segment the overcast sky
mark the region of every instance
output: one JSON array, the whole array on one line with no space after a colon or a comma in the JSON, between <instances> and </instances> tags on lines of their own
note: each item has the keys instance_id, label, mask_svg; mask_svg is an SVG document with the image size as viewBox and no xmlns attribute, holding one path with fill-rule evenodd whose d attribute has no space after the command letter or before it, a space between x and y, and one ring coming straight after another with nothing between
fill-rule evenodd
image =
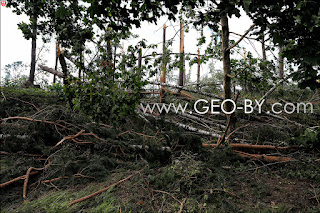
<instances>
[{"instance_id":1,"label":"overcast sky","mask_svg":"<svg viewBox=\"0 0 320 213\"><path fill-rule=\"evenodd\" d=\"M4 74L3 69L5 65L10 64L17 61L21 61L27 64L30 64L31 58L31 40L26 40L23 36L22 32L18 28L17 24L22 21L26 22L30 21L26 15L19 15L19 16L12 12L12 9L1 6L1 75L3 78ZM124 41L125 47L143 38L147 40L149 44L153 43L156 44L162 42L162 27L164 23L168 26L166 38L168 39L173 37L176 32L179 28L178 23L169 22L166 18L160 18L157 25L153 24L145 23L142 24L141 28L133 30L133 33L137 34L141 37L138 39L128 41ZM242 34L252 25L252 21L248 18L242 10L240 18L233 17L229 22L230 27L230 31ZM185 33L185 53L197 53L197 49L196 45L199 34L196 30L191 30L187 33ZM50 44L46 44L46 48L50 51L48 52L42 51L40 56L42 61L49 67L54 67L55 59L55 45L54 40ZM256 52L248 42L247 40L243 40L240 44L241 46L246 47L247 50L252 52L256 56L257 56ZM172 48L173 52L179 52L179 36L176 36ZM42 40L38 38L37 45L37 53L38 53L43 44ZM192 79L196 79L196 65L192 69ZM261 48L259 42L254 42L259 53ZM205 35L210 36L210 32L209 28L204 30ZM230 39L236 40L240 37L231 34ZM202 65L203 72L207 72L207 65ZM162 45L159 45L158 52L161 52ZM222 65L217 64L217 68ZM190 70L187 66L187 72ZM28 74L29 70L25 73Z\"/></svg>"}]
</instances>

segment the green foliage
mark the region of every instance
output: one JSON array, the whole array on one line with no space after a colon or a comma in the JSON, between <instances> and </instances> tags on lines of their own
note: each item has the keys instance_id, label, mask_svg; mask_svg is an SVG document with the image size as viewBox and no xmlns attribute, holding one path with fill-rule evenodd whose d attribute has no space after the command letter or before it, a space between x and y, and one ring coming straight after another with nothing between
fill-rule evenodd
<instances>
[{"instance_id":1,"label":"green foliage","mask_svg":"<svg viewBox=\"0 0 320 213\"><path fill-rule=\"evenodd\" d=\"M316 150L320 150L320 129L318 128L316 129L309 129L305 130L305 132L298 137L296 138L292 138L290 141L290 143L294 144L307 149Z\"/></svg>"},{"instance_id":2,"label":"green foliage","mask_svg":"<svg viewBox=\"0 0 320 213\"><path fill-rule=\"evenodd\" d=\"M1 86L10 87L21 87L26 80L27 80L27 76L23 75L23 71L24 73L28 67L29 66L25 65L22 61L17 61L10 64L5 65L4 69L5 75L3 79L1 79Z\"/></svg>"},{"instance_id":3,"label":"green foliage","mask_svg":"<svg viewBox=\"0 0 320 213\"><path fill-rule=\"evenodd\" d=\"M245 59L231 59L232 75L236 76L235 81L243 88L246 93L251 92L249 93L257 92L264 93L269 90L277 79L277 75L276 66L273 61L268 61L252 57L252 53L248 52L248 53Z\"/></svg>"},{"instance_id":4,"label":"green foliage","mask_svg":"<svg viewBox=\"0 0 320 213\"><path fill-rule=\"evenodd\" d=\"M104 193L95 198L90 200L90 202L86 201L75 205L71 207L67 207L71 200L74 200L87 195L88 193L92 193L99 190L99 186L95 184L92 184L88 186L79 190L61 190L47 193L36 200L27 202L22 205L18 210L20 212L42 212L55 213L57 212L70 213L82 211L90 212L109 213L117 211L120 208L115 203L116 198L111 195L110 191Z\"/></svg>"}]
</instances>

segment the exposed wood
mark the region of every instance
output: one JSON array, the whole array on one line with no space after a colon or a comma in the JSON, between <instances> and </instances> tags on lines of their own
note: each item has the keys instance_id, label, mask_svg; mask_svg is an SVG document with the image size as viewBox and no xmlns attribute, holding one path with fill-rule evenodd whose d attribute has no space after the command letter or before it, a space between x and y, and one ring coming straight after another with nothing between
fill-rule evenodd
<instances>
[{"instance_id":1,"label":"exposed wood","mask_svg":"<svg viewBox=\"0 0 320 213\"><path fill-rule=\"evenodd\" d=\"M178 85L181 86L185 85L184 84L184 78L185 74L184 67L184 29L183 22L180 22L180 67L179 71L180 69L179 76L179 81Z\"/></svg>"},{"instance_id":2,"label":"exposed wood","mask_svg":"<svg viewBox=\"0 0 320 213\"><path fill-rule=\"evenodd\" d=\"M104 192L109 190L111 188L130 179L131 178L135 175L143 171L145 169L142 169L138 171L119 181L103 189L93 193L89 195L78 199L73 201L68 205L69 207L77 203L82 202L90 198L100 194Z\"/></svg>"},{"instance_id":3,"label":"exposed wood","mask_svg":"<svg viewBox=\"0 0 320 213\"><path fill-rule=\"evenodd\" d=\"M66 140L72 140L81 135L85 130L82 130L80 131L76 134L74 135L62 137L64 138L58 142L55 146L57 146L61 144Z\"/></svg>"},{"instance_id":4,"label":"exposed wood","mask_svg":"<svg viewBox=\"0 0 320 213\"><path fill-rule=\"evenodd\" d=\"M235 143L231 143L227 145L231 147L234 149L245 149L262 150L286 150L295 149L298 147L290 146L283 147L268 145L261 145L245 144ZM208 148L213 148L218 147L218 144L209 144L203 143L202 146Z\"/></svg>"},{"instance_id":5,"label":"exposed wood","mask_svg":"<svg viewBox=\"0 0 320 213\"><path fill-rule=\"evenodd\" d=\"M234 150L234 152L235 152L241 156L246 158L250 158L255 160L259 160L267 162L287 162L294 161L295 159L288 157L275 156L256 154L251 154L239 151Z\"/></svg>"},{"instance_id":6,"label":"exposed wood","mask_svg":"<svg viewBox=\"0 0 320 213\"><path fill-rule=\"evenodd\" d=\"M26 199L27 187L30 175L32 170L36 170L39 171L45 169L43 168L38 168L30 167L27 171L25 177L23 189L23 198Z\"/></svg>"},{"instance_id":7,"label":"exposed wood","mask_svg":"<svg viewBox=\"0 0 320 213\"><path fill-rule=\"evenodd\" d=\"M38 66L44 71L46 71L55 75L56 76L61 77L59 78L64 78L64 74L60 72L59 72L56 70L52 68L46 67L48 66L40 65Z\"/></svg>"},{"instance_id":8,"label":"exposed wood","mask_svg":"<svg viewBox=\"0 0 320 213\"><path fill-rule=\"evenodd\" d=\"M19 180L22 180L26 178L26 175L22 175L22 176L15 178L2 184L0 184L0 188L2 188L15 182ZM30 175L34 175L39 173L39 171L33 171L35 172L30 172L29 176Z\"/></svg>"},{"instance_id":9,"label":"exposed wood","mask_svg":"<svg viewBox=\"0 0 320 213\"><path fill-rule=\"evenodd\" d=\"M162 58L163 62L162 67L162 76L160 80L161 83L166 83L166 45L165 47L166 39L166 26L164 23L163 30L163 49ZM160 96L160 102L163 103L164 101L165 86L161 85Z\"/></svg>"},{"instance_id":10,"label":"exposed wood","mask_svg":"<svg viewBox=\"0 0 320 213\"><path fill-rule=\"evenodd\" d=\"M185 201L186 203L187 198L184 198L180 205L180 208L178 213L182 213L183 208Z\"/></svg>"}]
</instances>

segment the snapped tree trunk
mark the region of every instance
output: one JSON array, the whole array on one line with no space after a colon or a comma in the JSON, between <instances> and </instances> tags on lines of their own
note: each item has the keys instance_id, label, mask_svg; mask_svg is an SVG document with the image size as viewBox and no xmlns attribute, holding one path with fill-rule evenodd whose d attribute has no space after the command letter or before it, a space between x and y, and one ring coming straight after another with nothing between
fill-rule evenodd
<instances>
[{"instance_id":1,"label":"snapped tree trunk","mask_svg":"<svg viewBox=\"0 0 320 213\"><path fill-rule=\"evenodd\" d=\"M33 85L34 83L35 74L36 60L36 49L37 31L37 17L32 17L32 41L31 58L31 64L30 73L28 81L29 81L30 85Z\"/></svg>"},{"instance_id":2,"label":"snapped tree trunk","mask_svg":"<svg viewBox=\"0 0 320 213\"><path fill-rule=\"evenodd\" d=\"M56 55L55 66L54 70L57 71L58 65L58 58L59 60L58 55L58 45L60 44L56 43ZM54 74L53 83L56 83L56 74Z\"/></svg>"},{"instance_id":3,"label":"snapped tree trunk","mask_svg":"<svg viewBox=\"0 0 320 213\"><path fill-rule=\"evenodd\" d=\"M70 83L68 79L68 70L66 62L64 56L62 52L61 52L57 55L59 55L59 59L62 70L64 75L63 80L64 87L66 88L66 91L69 104L71 109L73 108L73 104L72 101L73 97L70 89Z\"/></svg>"}]
</instances>

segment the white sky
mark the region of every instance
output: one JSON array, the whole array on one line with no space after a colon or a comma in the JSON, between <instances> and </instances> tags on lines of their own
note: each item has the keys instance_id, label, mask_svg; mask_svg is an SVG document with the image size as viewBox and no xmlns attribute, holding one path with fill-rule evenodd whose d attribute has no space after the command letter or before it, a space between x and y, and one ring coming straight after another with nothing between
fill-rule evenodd
<instances>
[{"instance_id":1,"label":"white sky","mask_svg":"<svg viewBox=\"0 0 320 213\"><path fill-rule=\"evenodd\" d=\"M12 12L12 9L0 6L1 16L1 79L4 75L4 71L3 69L5 65L10 64L16 61L22 61L26 64L30 64L31 60L31 40L26 40L23 36L22 32L18 28L17 24L22 21L27 22L29 21L27 15L21 15L19 16ZM178 23L171 23L165 18L160 18L157 25L147 23L143 23L141 28L132 30L134 34L138 34L141 38L124 42L125 47L144 38L146 39L148 44L156 44L162 42L162 27L166 22L167 30L166 38L168 39L173 37L173 36L179 28ZM248 18L242 10L240 18L232 17L229 22L230 31L242 34L252 25L252 21ZM197 49L196 45L199 34L196 30L192 29L187 33L185 33L185 53L197 53ZM55 61L55 44L54 41L46 45L49 50L49 52L42 51L41 60L45 62L47 66L54 67ZM240 46L244 46L256 56L255 50L252 47L247 40L243 40L240 44ZM172 47L173 52L179 52L179 34L178 32ZM37 44L37 54L43 44L40 35ZM192 80L196 80L196 65L192 69ZM257 42L253 42L256 46L257 51L261 54L261 45ZM207 72L208 67L205 65L202 66L202 74ZM231 34L230 39L236 40L240 37ZM208 29L204 31L205 35L210 36L210 30ZM160 44L157 52L162 53L162 44ZM185 70L189 72L188 65ZM174 28L170 25L172 24L176 27ZM222 66L221 65L217 65L218 68ZM25 74L29 73L28 69ZM146 54L144 50L142 54ZM202 48L203 51L206 48Z\"/></svg>"}]
</instances>

